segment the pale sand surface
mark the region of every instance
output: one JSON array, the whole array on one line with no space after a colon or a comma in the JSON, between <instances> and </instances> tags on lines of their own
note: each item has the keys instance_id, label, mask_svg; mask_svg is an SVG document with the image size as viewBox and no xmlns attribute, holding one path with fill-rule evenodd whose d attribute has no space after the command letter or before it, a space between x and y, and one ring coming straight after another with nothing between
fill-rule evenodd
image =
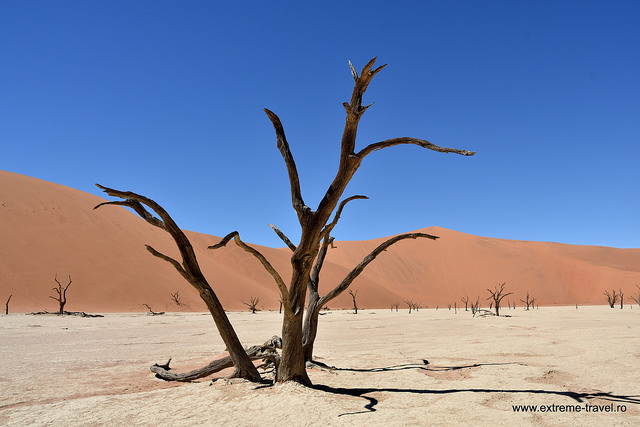
<instances>
[{"instance_id":1,"label":"pale sand surface","mask_svg":"<svg viewBox=\"0 0 640 427\"><path fill-rule=\"evenodd\" d=\"M640 425L640 371L639 308L614 309L590 306L542 308L528 312L522 309L503 311L512 317L473 318L470 312L429 309L415 313L366 310L356 315L343 310L321 316L316 351L319 360L340 369L330 372L311 368L310 377L320 389L309 389L292 384L263 387L239 380L211 382L209 378L193 383L169 383L156 379L147 367L173 357L172 366L179 372L204 365L223 352L224 347L208 313L170 313L157 317L140 314L108 314L103 319L12 314L0 317L0 425L161 425L165 426L224 425L260 426L281 425L492 425L499 421L513 425ZM245 345L261 343L281 330L281 316L277 312L243 313L228 314ZM514 413L512 405L582 405L582 413ZM609 405L624 405L627 412L607 413L584 412L586 405Z\"/></svg>"}]
</instances>

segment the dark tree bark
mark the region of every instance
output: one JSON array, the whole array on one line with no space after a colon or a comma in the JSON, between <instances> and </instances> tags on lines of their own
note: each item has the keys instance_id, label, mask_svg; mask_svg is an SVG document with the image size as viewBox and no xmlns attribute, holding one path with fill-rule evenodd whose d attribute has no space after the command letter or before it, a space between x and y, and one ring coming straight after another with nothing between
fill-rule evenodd
<instances>
[{"instance_id":1,"label":"dark tree bark","mask_svg":"<svg viewBox=\"0 0 640 427\"><path fill-rule=\"evenodd\" d=\"M171 264L199 293L201 298L206 304L222 338L235 368L234 376L248 379L257 382L261 381L260 375L245 351L218 298L201 271L193 248L188 238L164 209L157 203L150 199L132 192L125 192L97 185L110 196L125 199L121 201L106 202L98 205L93 209L106 205L119 205L131 208L141 217L150 224L159 228L170 234L179 250L182 259L182 263L159 252L147 244L146 248L151 254ZM143 205L149 206L159 217L158 219L148 211Z\"/></svg>"},{"instance_id":2,"label":"dark tree bark","mask_svg":"<svg viewBox=\"0 0 640 427\"><path fill-rule=\"evenodd\" d=\"M52 289L57 293L57 296L48 296L55 300L59 303L59 309L58 314L64 314L64 307L67 301L66 294L67 291L72 282L70 275L69 276L69 281L67 285L63 287L61 283L57 279L57 274L54 278L58 286Z\"/></svg>"}]
</instances>

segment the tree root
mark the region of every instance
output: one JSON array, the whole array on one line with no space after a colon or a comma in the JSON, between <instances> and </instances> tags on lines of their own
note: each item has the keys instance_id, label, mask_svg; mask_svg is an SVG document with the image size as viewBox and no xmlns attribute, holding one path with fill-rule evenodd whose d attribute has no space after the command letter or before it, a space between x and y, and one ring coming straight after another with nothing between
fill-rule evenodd
<instances>
[{"instance_id":1,"label":"tree root","mask_svg":"<svg viewBox=\"0 0 640 427\"><path fill-rule=\"evenodd\" d=\"M187 382L206 377L227 368L234 366L230 356L228 356L213 361L204 367L184 373L177 373L169 372L171 368L169 366L171 359L164 365L155 364L150 367L151 372L155 373L156 377L168 381L172 381ZM259 367L275 367L276 373L280 362L280 356L276 349L281 348L282 344L281 337L275 336L261 345L255 345L245 350L251 360L263 360L263 364ZM235 378L242 377L242 373L237 369L226 378Z\"/></svg>"}]
</instances>

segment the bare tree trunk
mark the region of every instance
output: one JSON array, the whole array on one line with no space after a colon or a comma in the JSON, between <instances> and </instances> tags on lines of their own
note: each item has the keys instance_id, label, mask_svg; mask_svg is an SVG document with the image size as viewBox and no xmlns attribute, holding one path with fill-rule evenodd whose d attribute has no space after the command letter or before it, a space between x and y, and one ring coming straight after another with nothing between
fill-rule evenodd
<instances>
[{"instance_id":1,"label":"bare tree trunk","mask_svg":"<svg viewBox=\"0 0 640 427\"><path fill-rule=\"evenodd\" d=\"M9 313L9 303L12 297L12 295L10 295L6 301L5 306L5 314L8 315Z\"/></svg>"},{"instance_id":2,"label":"bare tree trunk","mask_svg":"<svg viewBox=\"0 0 640 427\"><path fill-rule=\"evenodd\" d=\"M351 295L353 302L354 315L358 313L358 309L356 300L357 290L355 293L351 290L349 290L349 294Z\"/></svg>"},{"instance_id":3,"label":"bare tree trunk","mask_svg":"<svg viewBox=\"0 0 640 427\"><path fill-rule=\"evenodd\" d=\"M316 338L319 319L319 314L322 307L318 305L319 299L319 295L317 291L313 292L309 290L307 308L304 319L303 328L303 346L305 357L305 361L313 361L313 353L314 343Z\"/></svg>"}]
</instances>

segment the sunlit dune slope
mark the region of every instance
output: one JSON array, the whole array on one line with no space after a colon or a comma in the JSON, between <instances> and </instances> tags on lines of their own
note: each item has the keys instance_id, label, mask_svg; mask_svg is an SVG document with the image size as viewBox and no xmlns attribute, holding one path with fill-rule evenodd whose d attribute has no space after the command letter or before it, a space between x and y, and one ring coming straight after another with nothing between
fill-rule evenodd
<instances>
[{"instance_id":1,"label":"sunlit dune slope","mask_svg":"<svg viewBox=\"0 0 640 427\"><path fill-rule=\"evenodd\" d=\"M72 278L66 310L91 312L144 311L146 303L155 311L179 311L206 310L196 293L169 264L152 256L145 248L146 243L168 255L177 257L177 251L167 233L146 223L133 213L121 207L92 208L105 199L64 186L0 170L0 300L5 301L11 295L10 312L55 311L58 304L52 299L55 274L64 286ZM462 296L479 297L486 307L487 288L506 281L508 290L515 293L508 300L521 302L528 290L542 304L604 304L604 289L621 289L628 295L638 292L634 284L640 284L640 249L625 249L505 240L474 236L436 227L421 230L441 237L436 241L423 239L402 241L381 254L351 286L357 293L358 305L363 308L386 308L409 299L428 307L458 305ZM274 281L253 257L233 244L214 251L206 247L219 241L218 237L187 231L196 250L202 269L227 310L243 310L251 296L260 298L259 308L277 310L279 297ZM386 239L357 242L337 242L330 251L321 278L321 291L325 292L340 281L368 252ZM288 248L269 248L257 246L280 272L286 281L290 272ZM332 308L347 308L351 306L351 296L343 295L328 305ZM174 303L170 294L179 292L182 307Z\"/></svg>"}]
</instances>

